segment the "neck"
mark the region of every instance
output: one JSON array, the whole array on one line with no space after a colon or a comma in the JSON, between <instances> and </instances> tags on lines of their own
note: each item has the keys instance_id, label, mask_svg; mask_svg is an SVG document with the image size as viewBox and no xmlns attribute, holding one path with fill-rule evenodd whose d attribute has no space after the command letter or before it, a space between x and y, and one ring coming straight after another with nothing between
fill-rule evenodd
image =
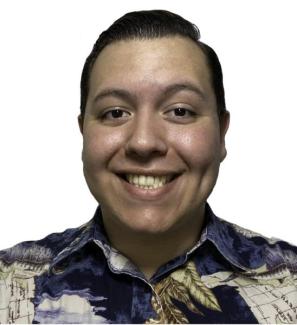
<instances>
[{"instance_id":1,"label":"neck","mask_svg":"<svg viewBox=\"0 0 297 325\"><path fill-rule=\"evenodd\" d=\"M203 212L191 219L191 222L181 226L175 229L160 233L139 233L125 226L119 227L119 225L112 225L109 217L107 220L103 218L105 227L110 241L113 247L115 248L132 261L140 270L148 280L152 277L159 267L176 257L184 253L195 245L200 237L201 230L204 219L204 208Z\"/></svg>"}]
</instances>

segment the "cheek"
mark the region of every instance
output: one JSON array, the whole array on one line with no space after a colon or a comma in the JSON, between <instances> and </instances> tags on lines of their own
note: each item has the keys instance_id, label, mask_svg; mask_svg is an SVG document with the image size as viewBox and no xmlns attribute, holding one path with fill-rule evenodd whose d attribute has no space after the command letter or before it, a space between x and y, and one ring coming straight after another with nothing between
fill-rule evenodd
<instances>
[{"instance_id":1,"label":"cheek","mask_svg":"<svg viewBox=\"0 0 297 325\"><path fill-rule=\"evenodd\" d=\"M98 168L108 164L109 161L118 150L123 144L123 134L120 130L109 132L94 127L92 128L90 127L89 129L85 130L83 140L83 151L82 155L85 166L94 168L98 169Z\"/></svg>"},{"instance_id":2,"label":"cheek","mask_svg":"<svg viewBox=\"0 0 297 325\"><path fill-rule=\"evenodd\" d=\"M189 167L193 168L198 167L196 168L206 167L214 161L219 159L220 146L219 141L219 134L216 128L208 126L201 127L188 129L175 136L175 145L180 155L189 166Z\"/></svg>"}]
</instances>

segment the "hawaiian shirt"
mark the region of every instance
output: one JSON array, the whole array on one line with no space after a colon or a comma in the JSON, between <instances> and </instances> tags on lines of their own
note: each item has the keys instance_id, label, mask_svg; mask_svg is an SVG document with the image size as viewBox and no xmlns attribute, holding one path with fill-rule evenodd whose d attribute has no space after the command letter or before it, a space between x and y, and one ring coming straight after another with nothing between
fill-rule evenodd
<instances>
[{"instance_id":1,"label":"hawaiian shirt","mask_svg":"<svg viewBox=\"0 0 297 325\"><path fill-rule=\"evenodd\" d=\"M205 224L200 239L193 248L159 268L149 282L133 263L111 246L104 229L100 206L91 220L79 228L69 229L61 233L54 233L41 240L23 242L11 248L0 251L0 323L297 323L297 248L283 241L269 239L216 217L207 203L205 217Z\"/></svg>"}]
</instances>

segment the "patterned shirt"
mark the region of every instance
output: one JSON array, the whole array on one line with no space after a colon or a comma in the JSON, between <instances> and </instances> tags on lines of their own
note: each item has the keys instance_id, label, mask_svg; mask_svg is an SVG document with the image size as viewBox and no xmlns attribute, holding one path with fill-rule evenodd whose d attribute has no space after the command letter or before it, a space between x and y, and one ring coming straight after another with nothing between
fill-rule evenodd
<instances>
[{"instance_id":1,"label":"patterned shirt","mask_svg":"<svg viewBox=\"0 0 297 325\"><path fill-rule=\"evenodd\" d=\"M159 268L149 282L144 276L127 258L111 247L104 229L100 206L94 216L89 222L78 228L66 230L62 233L54 233L41 240L23 242L11 248L0 251L0 323L297 323L297 248L283 241L269 239L216 217L207 203L206 208L205 223L200 240L193 248Z\"/></svg>"}]
</instances>

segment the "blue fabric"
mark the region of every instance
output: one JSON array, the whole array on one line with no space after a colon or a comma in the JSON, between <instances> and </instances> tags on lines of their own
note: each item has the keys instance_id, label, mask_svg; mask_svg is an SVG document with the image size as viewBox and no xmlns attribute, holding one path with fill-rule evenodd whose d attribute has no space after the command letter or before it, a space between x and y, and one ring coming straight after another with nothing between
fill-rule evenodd
<instances>
[{"instance_id":1,"label":"blue fabric","mask_svg":"<svg viewBox=\"0 0 297 325\"><path fill-rule=\"evenodd\" d=\"M0 323L189 323L297 323L297 248L283 241L269 239L218 218L207 204L205 215L205 225L199 241L191 250L160 267L149 282L141 272L125 257L110 246L103 224L100 207L98 207L94 216L89 222L78 228L68 229L62 233L54 233L39 241L24 242L5 250L0 251Z\"/></svg>"}]
</instances>

